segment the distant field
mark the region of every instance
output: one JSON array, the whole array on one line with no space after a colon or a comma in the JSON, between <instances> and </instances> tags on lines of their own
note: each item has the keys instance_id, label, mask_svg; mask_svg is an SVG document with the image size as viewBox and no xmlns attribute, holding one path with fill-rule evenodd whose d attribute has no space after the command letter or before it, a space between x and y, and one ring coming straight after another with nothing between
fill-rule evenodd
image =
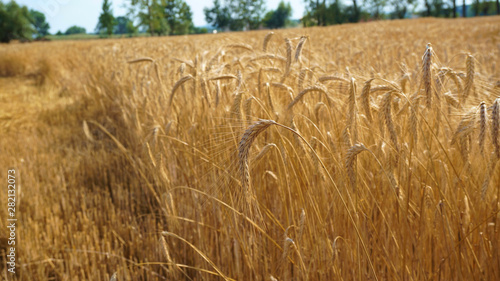
<instances>
[{"instance_id":1,"label":"distant field","mask_svg":"<svg viewBox=\"0 0 500 281\"><path fill-rule=\"evenodd\" d=\"M94 34L73 34L69 35L48 35L46 38L49 40L76 40L101 39L100 35ZM149 37L149 35L145 33L140 33L135 35L127 34L115 34L110 37L112 38L120 38L141 37Z\"/></svg>"},{"instance_id":2,"label":"distant field","mask_svg":"<svg viewBox=\"0 0 500 281\"><path fill-rule=\"evenodd\" d=\"M7 169L17 170L17 280L110 280L114 273L117 280L500 280L500 16L469 19L426 19L376 22L319 28L260 31L189 36L78 41L74 40L0 45L0 199L7 203ZM8 251L6 227L0 228L0 251ZM1 204L0 218L8 218L7 204ZM1 276L9 276L2 261Z\"/></svg>"}]
</instances>

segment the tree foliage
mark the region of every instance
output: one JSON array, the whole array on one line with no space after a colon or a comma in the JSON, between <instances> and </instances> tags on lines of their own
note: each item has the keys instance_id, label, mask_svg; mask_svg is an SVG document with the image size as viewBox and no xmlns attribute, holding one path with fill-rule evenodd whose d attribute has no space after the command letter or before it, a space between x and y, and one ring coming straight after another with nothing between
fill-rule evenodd
<instances>
[{"instance_id":1,"label":"tree foliage","mask_svg":"<svg viewBox=\"0 0 500 281\"><path fill-rule=\"evenodd\" d=\"M262 23L265 9L263 0L235 0L225 1L223 5L219 0L214 0L212 8L205 8L204 10L206 21L211 24L220 29L241 30L256 29L260 27Z\"/></svg>"},{"instance_id":2,"label":"tree foliage","mask_svg":"<svg viewBox=\"0 0 500 281\"><path fill-rule=\"evenodd\" d=\"M191 9L184 0L131 0L131 8L129 14L139 20L139 25L146 29L146 31L152 35L169 35L188 34L192 29L192 14Z\"/></svg>"},{"instance_id":3,"label":"tree foliage","mask_svg":"<svg viewBox=\"0 0 500 281\"><path fill-rule=\"evenodd\" d=\"M214 0L212 8L205 7L204 10L205 18L206 22L214 26L215 28L224 30L229 28L231 20L231 13L227 5L222 5L219 0Z\"/></svg>"},{"instance_id":4,"label":"tree foliage","mask_svg":"<svg viewBox=\"0 0 500 281\"><path fill-rule=\"evenodd\" d=\"M137 28L134 25L132 20L125 16L120 16L115 18L113 29L113 33L116 34L133 34L137 32Z\"/></svg>"},{"instance_id":5,"label":"tree foliage","mask_svg":"<svg viewBox=\"0 0 500 281\"><path fill-rule=\"evenodd\" d=\"M403 19L411 6L414 4L415 0L390 0L390 4L393 8L393 12L391 16L393 18Z\"/></svg>"},{"instance_id":6,"label":"tree foliage","mask_svg":"<svg viewBox=\"0 0 500 281\"><path fill-rule=\"evenodd\" d=\"M190 6L186 4L185 0L165 0L162 7L168 28L168 34L173 35L188 34L192 25L192 14Z\"/></svg>"},{"instance_id":7,"label":"tree foliage","mask_svg":"<svg viewBox=\"0 0 500 281\"><path fill-rule=\"evenodd\" d=\"M50 25L46 22L46 19L44 14L38 11L34 10L30 10L30 14L31 22L35 30L36 36L37 38L41 38L44 37L49 34Z\"/></svg>"},{"instance_id":8,"label":"tree foliage","mask_svg":"<svg viewBox=\"0 0 500 281\"><path fill-rule=\"evenodd\" d=\"M306 0L306 13L304 17L303 16L303 21L305 26L313 26L311 25L323 26L327 25L327 19L329 16L327 12L327 7L326 0Z\"/></svg>"},{"instance_id":9,"label":"tree foliage","mask_svg":"<svg viewBox=\"0 0 500 281\"><path fill-rule=\"evenodd\" d=\"M69 27L64 34L66 35L79 34L84 34L86 33L86 29L85 28L74 25L74 26Z\"/></svg>"},{"instance_id":10,"label":"tree foliage","mask_svg":"<svg viewBox=\"0 0 500 281\"><path fill-rule=\"evenodd\" d=\"M276 10L272 11L270 11L264 16L264 20L263 21L265 26L271 28L281 28L286 26L288 22L292 12L292 9L290 3L285 4L282 0L280 2Z\"/></svg>"},{"instance_id":11,"label":"tree foliage","mask_svg":"<svg viewBox=\"0 0 500 281\"><path fill-rule=\"evenodd\" d=\"M19 6L16 2L12 1L5 4L0 1L0 42L8 43L10 41L14 39L25 40L30 40L35 30L32 25L33 20L30 15L29 9L25 6Z\"/></svg>"},{"instance_id":12,"label":"tree foliage","mask_svg":"<svg viewBox=\"0 0 500 281\"><path fill-rule=\"evenodd\" d=\"M107 34L105 35L110 36L113 34L114 18L111 8L111 2L108 0L104 0L102 6L102 11L99 17L98 23L96 28L96 32L100 34Z\"/></svg>"},{"instance_id":13,"label":"tree foliage","mask_svg":"<svg viewBox=\"0 0 500 281\"><path fill-rule=\"evenodd\" d=\"M162 1L158 0L131 0L131 4L129 14L138 20L140 26L146 29L146 31L152 35L164 35L168 34L168 28L162 7Z\"/></svg>"}]
</instances>

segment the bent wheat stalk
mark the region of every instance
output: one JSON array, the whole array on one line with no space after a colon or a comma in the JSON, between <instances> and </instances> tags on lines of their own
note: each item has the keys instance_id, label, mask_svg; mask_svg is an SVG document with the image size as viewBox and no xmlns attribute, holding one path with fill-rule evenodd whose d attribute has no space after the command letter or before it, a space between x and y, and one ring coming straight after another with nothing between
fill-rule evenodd
<instances>
[{"instance_id":1,"label":"bent wheat stalk","mask_svg":"<svg viewBox=\"0 0 500 281\"><path fill-rule=\"evenodd\" d=\"M293 108L294 105L300 101L305 94L309 92L318 91L322 93L326 96L327 96L327 94L324 88L317 85L315 85L305 89L298 94L288 106L288 108L289 110Z\"/></svg>"},{"instance_id":2,"label":"bent wheat stalk","mask_svg":"<svg viewBox=\"0 0 500 281\"><path fill-rule=\"evenodd\" d=\"M183 77L175 83L172 89L172 91L169 98L169 105L171 105L173 100L174 95L177 89L186 82L195 78L189 74Z\"/></svg>"},{"instance_id":3,"label":"bent wheat stalk","mask_svg":"<svg viewBox=\"0 0 500 281\"><path fill-rule=\"evenodd\" d=\"M269 42L274 34L274 32L269 32L265 37L263 43L263 52L266 52L267 51L267 47Z\"/></svg>"},{"instance_id":4,"label":"bent wheat stalk","mask_svg":"<svg viewBox=\"0 0 500 281\"><path fill-rule=\"evenodd\" d=\"M353 190L357 189L356 188L356 177L355 166L357 155L368 149L361 143L356 143L356 144L349 148L346 155L346 168L350 183Z\"/></svg>"}]
</instances>

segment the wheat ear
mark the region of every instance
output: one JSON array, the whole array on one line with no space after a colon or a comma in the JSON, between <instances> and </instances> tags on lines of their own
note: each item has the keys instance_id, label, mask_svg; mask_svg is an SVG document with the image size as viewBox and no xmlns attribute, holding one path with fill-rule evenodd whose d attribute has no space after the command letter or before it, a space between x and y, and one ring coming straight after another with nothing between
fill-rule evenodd
<instances>
[{"instance_id":1,"label":"wheat ear","mask_svg":"<svg viewBox=\"0 0 500 281\"><path fill-rule=\"evenodd\" d=\"M249 151L253 142L259 134L266 130L269 126L276 124L276 122L271 120L260 120L248 127L248 128L244 133L239 143L238 148L239 169L241 177L243 190L248 194L248 191L250 187L249 160L248 159Z\"/></svg>"},{"instance_id":2,"label":"wheat ear","mask_svg":"<svg viewBox=\"0 0 500 281\"><path fill-rule=\"evenodd\" d=\"M173 100L174 95L176 90L187 81L194 79L194 77L188 74L189 75L187 75L183 77L175 83L172 89L171 94L169 100L169 105L171 105Z\"/></svg>"},{"instance_id":3,"label":"wheat ear","mask_svg":"<svg viewBox=\"0 0 500 281\"><path fill-rule=\"evenodd\" d=\"M399 151L398 144L397 135L392 117L392 111L391 107L392 99L392 92L389 92L384 95L382 104L383 112L385 120L385 123L389 132L391 141L396 149L398 151Z\"/></svg>"},{"instance_id":4,"label":"wheat ear","mask_svg":"<svg viewBox=\"0 0 500 281\"><path fill-rule=\"evenodd\" d=\"M282 84L290 72L292 61L292 47L290 39L286 38L285 40L286 46L287 51L286 64L285 72L281 80Z\"/></svg>"},{"instance_id":5,"label":"wheat ear","mask_svg":"<svg viewBox=\"0 0 500 281\"><path fill-rule=\"evenodd\" d=\"M220 100L220 83L218 80L216 83L215 103L215 106L218 107Z\"/></svg>"},{"instance_id":6,"label":"wheat ear","mask_svg":"<svg viewBox=\"0 0 500 281\"><path fill-rule=\"evenodd\" d=\"M500 158L500 146L499 142L500 124L500 98L497 98L493 104L492 109L491 118L492 122L491 133L492 145L493 143L495 153L497 158Z\"/></svg>"},{"instance_id":7,"label":"wheat ear","mask_svg":"<svg viewBox=\"0 0 500 281\"><path fill-rule=\"evenodd\" d=\"M474 57L468 53L466 61L466 78L464 91L463 96L463 102L465 103L472 90L473 86L474 78Z\"/></svg>"},{"instance_id":8,"label":"wheat ear","mask_svg":"<svg viewBox=\"0 0 500 281\"><path fill-rule=\"evenodd\" d=\"M480 103L479 110L479 118L480 116L479 125L480 129L479 136L479 144L481 153L484 153L484 143L486 132L486 125L487 121L486 112L486 106L484 101Z\"/></svg>"},{"instance_id":9,"label":"wheat ear","mask_svg":"<svg viewBox=\"0 0 500 281\"><path fill-rule=\"evenodd\" d=\"M251 108L253 97L249 97L251 98L246 99L243 104L243 108L247 122L250 122L251 120Z\"/></svg>"},{"instance_id":10,"label":"wheat ear","mask_svg":"<svg viewBox=\"0 0 500 281\"><path fill-rule=\"evenodd\" d=\"M348 150L346 155L346 159L345 163L347 172L351 186L355 191L356 185L356 178L355 165L356 159L358 154L368 149L361 143L356 143L355 145L351 146Z\"/></svg>"},{"instance_id":11,"label":"wheat ear","mask_svg":"<svg viewBox=\"0 0 500 281\"><path fill-rule=\"evenodd\" d=\"M270 32L264 37L263 46L263 52L267 52L267 47L269 42L273 36L274 34L274 32Z\"/></svg>"},{"instance_id":12,"label":"wheat ear","mask_svg":"<svg viewBox=\"0 0 500 281\"><path fill-rule=\"evenodd\" d=\"M301 37L298 44L297 45L295 55L295 62L300 62L301 53L304 45L308 37L306 36L301 36Z\"/></svg>"},{"instance_id":13,"label":"wheat ear","mask_svg":"<svg viewBox=\"0 0 500 281\"><path fill-rule=\"evenodd\" d=\"M374 122L373 121L372 115L371 112L370 103L369 96L370 98L371 81L373 81L373 79L370 79L366 81L363 87L361 95L361 102L365 112L365 114L370 123Z\"/></svg>"},{"instance_id":14,"label":"wheat ear","mask_svg":"<svg viewBox=\"0 0 500 281\"><path fill-rule=\"evenodd\" d=\"M307 68L303 68L305 69L301 69L299 73L298 80L298 88L299 92L303 90L303 83L305 79L307 72Z\"/></svg>"},{"instance_id":15,"label":"wheat ear","mask_svg":"<svg viewBox=\"0 0 500 281\"><path fill-rule=\"evenodd\" d=\"M230 110L231 112L231 114L235 120L241 120L241 110L242 94L241 92L237 92L234 96L234 100L232 106Z\"/></svg>"},{"instance_id":16,"label":"wheat ear","mask_svg":"<svg viewBox=\"0 0 500 281\"><path fill-rule=\"evenodd\" d=\"M357 115L356 100L356 88L355 79L351 77L349 90L348 105L348 111L349 109L348 116L348 125L352 134L353 134L353 141L356 143L358 139L357 125L356 120Z\"/></svg>"},{"instance_id":17,"label":"wheat ear","mask_svg":"<svg viewBox=\"0 0 500 281\"><path fill-rule=\"evenodd\" d=\"M424 90L427 102L427 107L430 108L432 103L432 99L431 78L431 74L432 54L433 52L432 47L430 43L428 43L423 58L422 78L422 82L424 86Z\"/></svg>"}]
</instances>

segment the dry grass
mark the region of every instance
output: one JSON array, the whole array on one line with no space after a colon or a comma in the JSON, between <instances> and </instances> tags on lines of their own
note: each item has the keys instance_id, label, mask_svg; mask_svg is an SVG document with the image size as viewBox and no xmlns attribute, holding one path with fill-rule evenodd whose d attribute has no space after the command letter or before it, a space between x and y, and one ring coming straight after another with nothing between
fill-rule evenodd
<instances>
[{"instance_id":1,"label":"dry grass","mask_svg":"<svg viewBox=\"0 0 500 281\"><path fill-rule=\"evenodd\" d=\"M333 27L190 36L73 42L48 42L0 45L0 158L0 180L5 183L7 167L15 167L21 175L18 190L18 280L300 280L500 280L500 152L499 137L500 17L449 20L429 19L378 22ZM1 251L7 234L3 227L0 231ZM0 218L6 218L6 208L0 208ZM6 192L1 191L0 202L6 202Z\"/></svg>"}]
</instances>

